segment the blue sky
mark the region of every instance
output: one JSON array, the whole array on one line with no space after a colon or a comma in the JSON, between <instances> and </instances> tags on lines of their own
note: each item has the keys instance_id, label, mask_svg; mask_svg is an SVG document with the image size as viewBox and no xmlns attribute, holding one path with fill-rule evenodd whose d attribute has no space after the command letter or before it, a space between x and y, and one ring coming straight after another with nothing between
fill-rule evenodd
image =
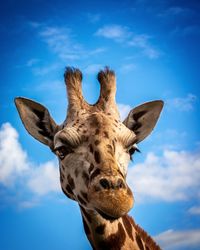
<instances>
[{"instance_id":1,"label":"blue sky","mask_svg":"<svg viewBox=\"0 0 200 250\"><path fill-rule=\"evenodd\" d=\"M63 75L65 66L79 67L84 73L83 88L86 99L92 103L98 98L99 88L96 78L97 72L107 64L116 71L117 79L117 101L123 118L131 108L146 101L162 98L165 102L165 107L155 131L139 147L142 153L135 154L134 161L129 164L128 181L135 195L135 206L130 213L141 226L154 236L164 249L200 249L200 133L199 129L200 111L199 99L200 95L199 59L200 55L200 6L199 1L150 1L146 0L120 1L18 1L10 0L1 3L0 32L1 39L0 54L1 85L0 98L0 198L0 249L6 250L27 249L58 250L67 249L91 249L84 234L79 210L77 205L65 197L60 190L57 161L48 148L33 139L25 130L19 118L13 102L14 97L21 96L36 100L47 107L58 124L65 119L67 104Z\"/></svg>"}]
</instances>

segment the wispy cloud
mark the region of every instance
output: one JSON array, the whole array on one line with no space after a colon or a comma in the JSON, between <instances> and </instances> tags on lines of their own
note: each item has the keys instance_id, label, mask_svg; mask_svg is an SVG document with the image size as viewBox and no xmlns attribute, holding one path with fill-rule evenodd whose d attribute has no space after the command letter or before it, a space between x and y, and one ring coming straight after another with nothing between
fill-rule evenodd
<instances>
[{"instance_id":1,"label":"wispy cloud","mask_svg":"<svg viewBox=\"0 0 200 250\"><path fill-rule=\"evenodd\" d=\"M41 92L42 91L46 91L48 90L54 92L54 93L62 91L65 91L65 86L64 81L54 80L55 81L47 82L46 81L39 84L35 86L31 89L33 90Z\"/></svg>"},{"instance_id":2,"label":"wispy cloud","mask_svg":"<svg viewBox=\"0 0 200 250\"><path fill-rule=\"evenodd\" d=\"M200 26L198 25L188 25L184 27L176 26L175 29L172 30L170 34L172 35L170 36L181 36L185 37L183 36L195 35L199 35L200 33Z\"/></svg>"},{"instance_id":3,"label":"wispy cloud","mask_svg":"<svg viewBox=\"0 0 200 250\"><path fill-rule=\"evenodd\" d=\"M45 65L47 66L42 66L32 67L32 72L37 76L43 76L55 71L56 70L62 67L61 66L61 65L57 63L53 63L55 64Z\"/></svg>"},{"instance_id":4,"label":"wispy cloud","mask_svg":"<svg viewBox=\"0 0 200 250\"><path fill-rule=\"evenodd\" d=\"M30 58L30 59L25 62L26 63L20 64L15 65L16 68L22 68L27 67L30 68L28 67L32 68L32 67L37 65L40 61L40 59L36 58Z\"/></svg>"},{"instance_id":5,"label":"wispy cloud","mask_svg":"<svg viewBox=\"0 0 200 250\"><path fill-rule=\"evenodd\" d=\"M18 206L19 204L19 209L26 209L34 207L39 205L40 202L36 199L32 199L34 200L27 200L19 202L19 203Z\"/></svg>"},{"instance_id":6,"label":"wispy cloud","mask_svg":"<svg viewBox=\"0 0 200 250\"><path fill-rule=\"evenodd\" d=\"M77 43L73 40L73 36L71 30L67 28L59 27L45 26L39 33L40 36L43 40L54 53L58 54L60 58L65 59L73 59L71 60L78 59L82 55L83 51L82 45Z\"/></svg>"},{"instance_id":7,"label":"wispy cloud","mask_svg":"<svg viewBox=\"0 0 200 250\"><path fill-rule=\"evenodd\" d=\"M178 97L166 100L166 107L171 110L172 110L187 111L185 112L193 110L195 104L197 100L197 96L196 96L193 94L187 94L187 96L185 97Z\"/></svg>"},{"instance_id":8,"label":"wispy cloud","mask_svg":"<svg viewBox=\"0 0 200 250\"><path fill-rule=\"evenodd\" d=\"M131 46L142 49L143 53L151 59L155 59L159 57L160 56L160 52L151 46L149 42L150 36L142 34L143 35L136 35L127 43Z\"/></svg>"},{"instance_id":9,"label":"wispy cloud","mask_svg":"<svg viewBox=\"0 0 200 250\"><path fill-rule=\"evenodd\" d=\"M100 64L90 64L92 65L88 65L84 70L85 73L88 74L93 74L97 72L102 68L104 67Z\"/></svg>"},{"instance_id":10,"label":"wispy cloud","mask_svg":"<svg viewBox=\"0 0 200 250\"><path fill-rule=\"evenodd\" d=\"M170 229L154 237L155 240L160 244L162 248L167 250L184 249L192 249L195 247L199 247L200 245L200 229L187 230L179 231L174 230Z\"/></svg>"},{"instance_id":11,"label":"wispy cloud","mask_svg":"<svg viewBox=\"0 0 200 250\"><path fill-rule=\"evenodd\" d=\"M188 200L194 198L200 197L200 154L198 153L187 152L181 151L165 150L161 156L158 156L154 153L148 153L148 154L144 162L135 165L129 169L128 180L132 189L135 194L135 199L138 201L145 202L149 201L153 202L155 200L171 202L176 201L183 201Z\"/></svg>"},{"instance_id":12,"label":"wispy cloud","mask_svg":"<svg viewBox=\"0 0 200 250\"><path fill-rule=\"evenodd\" d=\"M28 60L26 64L27 67L32 67L32 66L37 64L40 60L36 58L32 58Z\"/></svg>"},{"instance_id":13,"label":"wispy cloud","mask_svg":"<svg viewBox=\"0 0 200 250\"><path fill-rule=\"evenodd\" d=\"M200 206L194 206L192 207L187 211L191 214L194 215L200 215Z\"/></svg>"},{"instance_id":14,"label":"wispy cloud","mask_svg":"<svg viewBox=\"0 0 200 250\"><path fill-rule=\"evenodd\" d=\"M120 116L122 121L125 120L125 119L128 115L131 110L131 107L129 105L123 104L118 103L117 105L119 110Z\"/></svg>"},{"instance_id":15,"label":"wispy cloud","mask_svg":"<svg viewBox=\"0 0 200 250\"><path fill-rule=\"evenodd\" d=\"M148 144L149 142L151 146L151 150L157 152L162 152L165 150L180 150L185 147L187 146L188 138L188 133L185 131L181 131L174 129L168 128L170 129L163 130L159 132L157 131L154 132L153 136L149 137L148 140Z\"/></svg>"},{"instance_id":16,"label":"wispy cloud","mask_svg":"<svg viewBox=\"0 0 200 250\"><path fill-rule=\"evenodd\" d=\"M122 43L124 46L124 44L128 46L134 47L141 50L144 55L151 59L155 59L159 57L160 56L160 52L152 46L150 42L151 36L150 36L146 34L136 34L131 31L129 27L118 25L108 25L100 28L96 31L95 35L98 36L114 40L116 42Z\"/></svg>"},{"instance_id":17,"label":"wispy cloud","mask_svg":"<svg viewBox=\"0 0 200 250\"><path fill-rule=\"evenodd\" d=\"M8 123L4 123L0 129L0 179L1 189L4 185L4 187L11 190L15 189L15 193L17 193L17 188L20 188L20 195L25 197L27 192L32 193L30 200L20 201L18 205L22 207L30 207L37 204L39 201L35 198L38 196L44 195L48 193L56 192L60 190L59 179L59 174L57 165L55 161L49 161L39 165L39 166L30 160L19 142L18 134L16 130ZM33 194L35 195L33 198Z\"/></svg>"},{"instance_id":18,"label":"wispy cloud","mask_svg":"<svg viewBox=\"0 0 200 250\"><path fill-rule=\"evenodd\" d=\"M167 18L168 18L172 16L184 16L189 15L193 13L193 10L179 6L173 6L169 8L158 14L158 17Z\"/></svg>"},{"instance_id":19,"label":"wispy cloud","mask_svg":"<svg viewBox=\"0 0 200 250\"><path fill-rule=\"evenodd\" d=\"M125 64L120 67L120 72L124 74L134 71L137 67L136 64L130 63L129 64Z\"/></svg>"},{"instance_id":20,"label":"wispy cloud","mask_svg":"<svg viewBox=\"0 0 200 250\"><path fill-rule=\"evenodd\" d=\"M94 55L101 53L106 49L102 47L89 49L87 48L82 44L78 42L77 41L77 37L72 30L66 27L61 26L61 27L42 24L31 22L30 26L37 31L39 36L42 40L43 42L47 44L48 48L54 53L61 59L66 60L80 60L88 57Z\"/></svg>"},{"instance_id":21,"label":"wispy cloud","mask_svg":"<svg viewBox=\"0 0 200 250\"><path fill-rule=\"evenodd\" d=\"M98 23L96 22L100 21L101 17L101 14L97 13L96 14L92 13L86 13L86 16L89 22L92 23Z\"/></svg>"},{"instance_id":22,"label":"wispy cloud","mask_svg":"<svg viewBox=\"0 0 200 250\"><path fill-rule=\"evenodd\" d=\"M122 42L128 38L132 35L128 27L123 26L119 25L109 25L105 26L101 27L103 28L99 28L95 34L97 36L101 36L107 38L112 39L117 42Z\"/></svg>"}]
</instances>

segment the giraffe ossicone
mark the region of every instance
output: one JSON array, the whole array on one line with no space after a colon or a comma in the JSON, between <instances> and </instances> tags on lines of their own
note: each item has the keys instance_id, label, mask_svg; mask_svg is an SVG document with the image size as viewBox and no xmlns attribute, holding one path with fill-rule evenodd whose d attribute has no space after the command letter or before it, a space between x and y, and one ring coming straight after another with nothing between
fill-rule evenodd
<instances>
[{"instance_id":1,"label":"giraffe ossicone","mask_svg":"<svg viewBox=\"0 0 200 250\"><path fill-rule=\"evenodd\" d=\"M115 250L128 249L161 249L127 214L134 204L133 194L126 182L127 168L131 155L138 150L136 144L146 138L152 131L158 119L163 106L163 102L158 100L145 103L131 110L126 119L122 122L120 118L117 106L115 101L116 87L116 82L115 73L107 67L98 73L98 79L101 86L99 99L95 104L91 105L86 102L82 94L82 86L81 88L82 75L81 70L67 67L64 76L67 89L68 99L68 107L66 119L61 125L57 125L46 108L37 102L21 97L16 98L15 101L20 117L27 131L36 139L48 146L58 157L59 162L60 178L61 187L66 196L78 202L81 210L85 232L90 242L93 249L110 249Z\"/></svg>"}]
</instances>

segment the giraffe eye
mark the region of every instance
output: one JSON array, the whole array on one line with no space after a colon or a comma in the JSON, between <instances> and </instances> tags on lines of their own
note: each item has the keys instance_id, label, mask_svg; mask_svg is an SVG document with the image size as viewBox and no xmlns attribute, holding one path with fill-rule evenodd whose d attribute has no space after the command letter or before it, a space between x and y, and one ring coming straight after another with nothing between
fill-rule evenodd
<instances>
[{"instance_id":1,"label":"giraffe eye","mask_svg":"<svg viewBox=\"0 0 200 250\"><path fill-rule=\"evenodd\" d=\"M69 147L63 146L61 146L59 147L55 149L54 148L54 153L55 151L57 155L62 161L64 159L67 154L68 156L68 154L73 152Z\"/></svg>"}]
</instances>

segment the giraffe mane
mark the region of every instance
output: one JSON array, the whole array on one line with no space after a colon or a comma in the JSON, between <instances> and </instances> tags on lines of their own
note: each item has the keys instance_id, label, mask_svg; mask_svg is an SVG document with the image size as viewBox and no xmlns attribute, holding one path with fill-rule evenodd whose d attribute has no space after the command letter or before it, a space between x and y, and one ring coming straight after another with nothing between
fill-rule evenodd
<instances>
[{"instance_id":1,"label":"giraffe mane","mask_svg":"<svg viewBox=\"0 0 200 250\"><path fill-rule=\"evenodd\" d=\"M136 230L136 231L141 238L144 242L146 246L146 249L157 250L161 250L161 249L152 238L152 237L147 234L138 224L136 224L132 217L128 216L132 224ZM136 239L137 241L137 237L136 235Z\"/></svg>"}]
</instances>

